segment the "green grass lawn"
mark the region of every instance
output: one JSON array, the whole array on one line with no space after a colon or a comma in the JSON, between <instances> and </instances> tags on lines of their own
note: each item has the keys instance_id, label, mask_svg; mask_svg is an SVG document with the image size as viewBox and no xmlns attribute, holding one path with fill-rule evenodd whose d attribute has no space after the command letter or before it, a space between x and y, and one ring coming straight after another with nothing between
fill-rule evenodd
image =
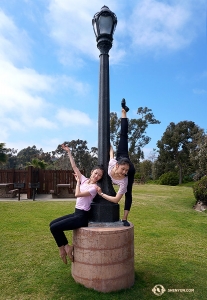
<instances>
[{"instance_id":1,"label":"green grass lawn","mask_svg":"<svg viewBox=\"0 0 207 300\"><path fill-rule=\"evenodd\" d=\"M75 283L71 275L71 264L65 265L60 260L57 247L50 233L48 224L52 219L74 211L75 202L46 202L28 200L0 202L0 299L39 300L49 299L50 300L68 299L101 300L115 299L132 300L143 299L147 300L156 299L191 299L196 300L207 299L207 271L206 256L207 214L198 212L191 208L195 202L191 187L179 186L175 187L145 184L147 185L135 185L133 191L133 203L129 218L134 225L135 269L135 284L131 289L105 294L89 289ZM160 297L153 294L152 289L156 284L161 284L167 291ZM169 289L194 289L194 292L169 292ZM123 209L123 200L121 200L120 206L121 218ZM70 241L72 238L72 233L68 231L67 235Z\"/></svg>"}]
</instances>

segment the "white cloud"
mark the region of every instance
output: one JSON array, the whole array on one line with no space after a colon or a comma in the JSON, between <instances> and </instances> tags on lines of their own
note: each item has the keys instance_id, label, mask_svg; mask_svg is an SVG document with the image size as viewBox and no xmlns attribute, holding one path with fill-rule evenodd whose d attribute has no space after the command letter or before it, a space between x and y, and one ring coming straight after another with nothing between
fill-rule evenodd
<instances>
[{"instance_id":1,"label":"white cloud","mask_svg":"<svg viewBox=\"0 0 207 300\"><path fill-rule=\"evenodd\" d=\"M13 66L11 63L0 60L0 80L1 84L0 95L1 101L0 105L1 111L6 113L12 110L21 115L22 114L33 111L42 109L46 104L44 100L40 95L40 92L47 92L52 90L52 84L54 80L48 76L41 75L33 70L29 69L19 69Z\"/></svg>"},{"instance_id":2,"label":"white cloud","mask_svg":"<svg viewBox=\"0 0 207 300\"><path fill-rule=\"evenodd\" d=\"M79 125L90 126L92 123L91 119L89 117L86 113L76 110L70 109L72 110L60 109L59 109L57 113L56 118L61 122L64 127L73 127L77 125Z\"/></svg>"},{"instance_id":3,"label":"white cloud","mask_svg":"<svg viewBox=\"0 0 207 300\"><path fill-rule=\"evenodd\" d=\"M21 140L21 135L18 140L19 141L12 141L12 142L8 140L8 141L5 139L1 139L1 141L5 141L6 145L6 148L13 148L18 150L18 152L21 150L30 146L31 148L34 144L38 150L39 149L42 148L44 152L50 152L55 150L59 144L60 144L64 141L62 139L54 138L46 138L42 139L38 138L34 140L33 140L32 136L30 140L29 136L26 140L22 139Z\"/></svg>"},{"instance_id":4,"label":"white cloud","mask_svg":"<svg viewBox=\"0 0 207 300\"><path fill-rule=\"evenodd\" d=\"M42 147L45 152L49 152L56 149L58 145L62 143L63 141L62 139L58 138L49 138L51 139L46 139L39 141L39 148Z\"/></svg>"},{"instance_id":5,"label":"white cloud","mask_svg":"<svg viewBox=\"0 0 207 300\"><path fill-rule=\"evenodd\" d=\"M30 42L31 42L25 30L21 30L16 27L15 24L11 18L9 18L0 8L0 58L1 60L5 60L13 62L13 63L24 62L28 61L29 56Z\"/></svg>"},{"instance_id":6,"label":"white cloud","mask_svg":"<svg viewBox=\"0 0 207 300\"><path fill-rule=\"evenodd\" d=\"M114 43L112 48L109 53L110 55L110 63L114 64L120 63L129 53L132 54L132 47L136 52L151 50L156 54L163 50L177 51L189 45L195 37L200 21L198 17L204 4L204 0L198 0L196 5L193 0L160 1L156 0L138 0L125 3L115 0L105 4L117 15L118 22L114 37ZM96 0L87 1L83 0L79 1L73 0L69 2L60 0L50 0L46 18L51 37L56 43L58 47L58 53L60 62L64 65L69 65L77 68L83 65L86 57L98 60L99 56L99 51L96 46L95 36L93 30L91 22L94 15L103 6L103 2Z\"/></svg>"},{"instance_id":7,"label":"white cloud","mask_svg":"<svg viewBox=\"0 0 207 300\"><path fill-rule=\"evenodd\" d=\"M57 125L54 123L50 121L43 117L40 117L32 121L32 126L39 127L42 129L44 128L48 129L52 129L57 128Z\"/></svg>"},{"instance_id":8,"label":"white cloud","mask_svg":"<svg viewBox=\"0 0 207 300\"><path fill-rule=\"evenodd\" d=\"M58 76L56 79L56 87L57 89L62 88L69 89L74 92L75 95L86 96L90 91L90 87L87 83L76 80L73 78L68 76L62 75L63 76Z\"/></svg>"},{"instance_id":9,"label":"white cloud","mask_svg":"<svg viewBox=\"0 0 207 300\"><path fill-rule=\"evenodd\" d=\"M176 50L184 47L190 43L194 37L194 33L193 29L190 25L192 18L190 7L184 2L180 1L176 1L171 4L168 2L164 2L153 0L141 0L137 5L132 15L131 20L131 24L130 28L133 44L143 49L151 49L156 50L156 48L161 49L165 49Z\"/></svg>"},{"instance_id":10,"label":"white cloud","mask_svg":"<svg viewBox=\"0 0 207 300\"><path fill-rule=\"evenodd\" d=\"M74 64L74 57L76 57L76 67L77 67L85 62L81 58L77 59L76 52L77 50L80 53L89 55L90 56L95 56L96 48L95 37L93 32L91 20L94 13L93 8L95 0L87 1L81 1L81 4L77 1L71 0L68 6L68 1L55 0L51 0L49 6L49 12L47 16L47 21L49 25L51 37L56 41L60 48L59 53L60 59L63 64Z\"/></svg>"},{"instance_id":11,"label":"white cloud","mask_svg":"<svg viewBox=\"0 0 207 300\"><path fill-rule=\"evenodd\" d=\"M47 141L51 141L53 136L57 137L53 144L59 144L67 134L70 125L73 129L69 138L73 138L72 134L79 137L86 136L86 132L82 133L82 126L88 130L88 138L92 136L91 132L97 124L93 123L89 116L92 112L92 106L88 115L78 110L72 110L74 104L80 110L82 101L87 101L90 97L91 105L95 99L94 92L87 83L95 73L88 68L88 75L91 71L90 79L84 74L79 74L77 68L86 62L87 57L93 59L99 60L99 52L97 48L91 21L94 14L101 9L104 3L99 0L72 0L68 1L58 0L49 0L47 1L23 1L15 12L12 4L5 1L11 7L6 10L14 14L12 18L7 15L0 9L0 81L1 85L0 92L0 140L6 141L10 138L15 143L19 137L19 143L23 148L24 138L32 147L31 141L38 140L39 144L46 145ZM122 62L125 57L134 59L140 49L145 50L149 49L156 53L157 49L165 53L169 50L178 50L191 43L196 33L201 35L206 28L200 20L206 12L201 13L205 0L133 0L127 1L109 0L106 5L117 14L118 22L114 37L114 43L110 53L110 64ZM37 15L35 10L30 9L33 19L32 23L22 17L26 15L30 4L39 11ZM195 88L193 92L199 94L205 94L205 85L195 83L190 86L199 86L200 90ZM59 52L59 60L64 64L70 64L72 68L61 66L55 59L55 51ZM48 7L48 13L46 17L47 25L45 25L43 15ZM40 69L44 71L54 75L40 74ZM76 78L70 77L71 72L76 73ZM200 79L205 79L207 74L205 71ZM84 81L76 80L82 76L85 76ZM64 106L70 106L71 110L65 110ZM59 75L61 71L69 76ZM187 73L186 78L192 76ZM135 52L132 51L133 44ZM200 27L198 32L198 23ZM81 101L77 102L81 97Z\"/></svg>"},{"instance_id":12,"label":"white cloud","mask_svg":"<svg viewBox=\"0 0 207 300\"><path fill-rule=\"evenodd\" d=\"M5 126L3 126L3 131L7 132L7 134L11 131L25 131L26 128L25 127L23 123L18 120L18 116L17 118L9 117L9 114L8 116L1 118L1 125L5 124ZM2 126L1 127L2 129Z\"/></svg>"},{"instance_id":13,"label":"white cloud","mask_svg":"<svg viewBox=\"0 0 207 300\"><path fill-rule=\"evenodd\" d=\"M51 76L40 74L35 70L31 68L23 67L21 68L16 66L19 62L23 62L25 57L30 57L29 47L27 47L27 42L29 43L25 33L20 31L15 25L13 21L0 10L0 80L1 84L0 93L0 128L3 129L0 138L4 140L11 136L12 132L25 132L37 128L37 130L40 128L52 129L57 128L56 123L49 121L55 113L55 106L59 104L59 100L53 105L50 99L50 96L54 97L58 92L66 91L70 93L70 95L81 96L89 94L90 88L88 84L80 81L78 81L71 77L63 75ZM84 116L84 125L88 122L86 117Z\"/></svg>"},{"instance_id":14,"label":"white cloud","mask_svg":"<svg viewBox=\"0 0 207 300\"><path fill-rule=\"evenodd\" d=\"M4 122L10 130L19 131L23 131L28 130L32 127L52 129L57 127L54 122L51 122L47 117L52 117L55 113L55 106L59 104L59 101L52 105L49 101L50 97L47 95L52 95L62 89L69 90L71 95L87 95L89 91L89 85L77 81L72 78L65 76L61 76L53 77L39 74L35 71L27 68L23 69L19 69L13 66L11 63L0 60L0 80L1 84L0 95L1 102L0 103L0 127ZM83 124L87 124L90 122L84 114L79 117L83 120L78 121Z\"/></svg>"},{"instance_id":15,"label":"white cloud","mask_svg":"<svg viewBox=\"0 0 207 300\"><path fill-rule=\"evenodd\" d=\"M0 80L1 84L0 95L0 114L6 117L13 115L18 115L18 119L20 120L22 116L33 111L42 109L46 104L40 93L51 91L54 81L51 77L38 74L36 71L28 68L19 68L14 65L23 62L25 58L30 56L29 47L29 41L25 32L20 31L15 25L12 19L7 16L0 9ZM13 122L9 122L10 125Z\"/></svg>"},{"instance_id":16,"label":"white cloud","mask_svg":"<svg viewBox=\"0 0 207 300\"><path fill-rule=\"evenodd\" d=\"M1 142L5 142L9 136L9 131L8 126L5 125L3 121L2 124L0 121L0 129L1 127L0 134L0 140ZM0 117L2 120L1 116Z\"/></svg>"},{"instance_id":17,"label":"white cloud","mask_svg":"<svg viewBox=\"0 0 207 300\"><path fill-rule=\"evenodd\" d=\"M59 47L59 58L62 64L67 65L72 65L77 68L84 64L84 58L80 54L94 59L99 59L99 50L97 49L95 37L92 25L92 19L95 13L101 9L103 5L103 2L98 0L85 1L85 0L80 1L70 0L70 3L59 0L50 0L49 8L49 12L46 17L50 32L51 37L55 40ZM110 59L111 63L117 62L119 60L125 55L125 51L114 45L110 53ZM113 5L109 7L113 12ZM74 63L74 58L75 60L75 66Z\"/></svg>"}]
</instances>

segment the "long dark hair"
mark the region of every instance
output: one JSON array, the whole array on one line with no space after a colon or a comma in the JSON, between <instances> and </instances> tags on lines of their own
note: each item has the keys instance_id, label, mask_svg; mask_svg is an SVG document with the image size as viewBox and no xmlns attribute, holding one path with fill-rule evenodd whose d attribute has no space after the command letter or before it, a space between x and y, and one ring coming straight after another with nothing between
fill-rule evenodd
<instances>
[{"instance_id":1,"label":"long dark hair","mask_svg":"<svg viewBox=\"0 0 207 300\"><path fill-rule=\"evenodd\" d=\"M130 165L130 160L128 158L124 157L120 157L120 159L119 157L117 161L118 165L123 165L127 164Z\"/></svg>"},{"instance_id":2,"label":"long dark hair","mask_svg":"<svg viewBox=\"0 0 207 300\"><path fill-rule=\"evenodd\" d=\"M104 166L102 165L96 165L92 168L91 172L93 172L95 170L99 169L103 171L103 175L104 174L105 170L104 171ZM101 181L103 177L104 176L102 176L100 180L96 181L98 182L102 182Z\"/></svg>"}]
</instances>

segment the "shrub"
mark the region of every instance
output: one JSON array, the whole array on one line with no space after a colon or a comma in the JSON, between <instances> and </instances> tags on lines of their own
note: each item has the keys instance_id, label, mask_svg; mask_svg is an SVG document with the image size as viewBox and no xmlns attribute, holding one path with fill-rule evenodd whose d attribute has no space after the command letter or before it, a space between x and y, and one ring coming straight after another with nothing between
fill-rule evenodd
<instances>
[{"instance_id":1,"label":"shrub","mask_svg":"<svg viewBox=\"0 0 207 300\"><path fill-rule=\"evenodd\" d=\"M193 192L195 197L197 201L202 201L203 203L207 203L207 176L202 177L199 181L198 181L194 183L193 188Z\"/></svg>"},{"instance_id":2,"label":"shrub","mask_svg":"<svg viewBox=\"0 0 207 300\"><path fill-rule=\"evenodd\" d=\"M145 183L145 178L141 173L137 172L134 177L135 181L135 182L140 183Z\"/></svg>"},{"instance_id":3,"label":"shrub","mask_svg":"<svg viewBox=\"0 0 207 300\"><path fill-rule=\"evenodd\" d=\"M192 182L195 174L190 174L192 175L185 175L183 179L183 182L181 183L185 183Z\"/></svg>"},{"instance_id":4,"label":"shrub","mask_svg":"<svg viewBox=\"0 0 207 300\"><path fill-rule=\"evenodd\" d=\"M147 180L146 184L147 183L148 184L152 184L159 185L160 184L159 179L157 180Z\"/></svg>"},{"instance_id":5,"label":"shrub","mask_svg":"<svg viewBox=\"0 0 207 300\"><path fill-rule=\"evenodd\" d=\"M168 185L175 186L179 184L179 178L177 174L173 172L169 172L162 174L159 178L159 183L162 185Z\"/></svg>"},{"instance_id":6,"label":"shrub","mask_svg":"<svg viewBox=\"0 0 207 300\"><path fill-rule=\"evenodd\" d=\"M136 172L134 176L134 179L139 180L141 180L141 173Z\"/></svg>"}]
</instances>

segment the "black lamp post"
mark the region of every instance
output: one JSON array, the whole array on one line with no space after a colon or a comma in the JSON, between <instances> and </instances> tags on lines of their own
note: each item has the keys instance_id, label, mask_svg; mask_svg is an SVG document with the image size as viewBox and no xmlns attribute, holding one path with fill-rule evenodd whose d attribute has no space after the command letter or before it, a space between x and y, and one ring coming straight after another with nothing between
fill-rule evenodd
<instances>
[{"instance_id":1,"label":"black lamp post","mask_svg":"<svg viewBox=\"0 0 207 300\"><path fill-rule=\"evenodd\" d=\"M108 195L115 196L115 192L112 185L110 177L108 175L109 150L110 148L110 104L109 81L109 57L108 53L112 46L113 36L116 27L117 21L117 17L107 6L103 6L100 12L96 13L92 19L92 23L95 35L96 35L97 47L100 51L100 63L99 86L99 102L98 125L98 163L103 165L105 170L103 178L100 184L102 191ZM115 204L104 199L101 196L97 195L94 200L91 206L91 221L96 222L114 222L119 220L119 204Z\"/></svg>"}]
</instances>

